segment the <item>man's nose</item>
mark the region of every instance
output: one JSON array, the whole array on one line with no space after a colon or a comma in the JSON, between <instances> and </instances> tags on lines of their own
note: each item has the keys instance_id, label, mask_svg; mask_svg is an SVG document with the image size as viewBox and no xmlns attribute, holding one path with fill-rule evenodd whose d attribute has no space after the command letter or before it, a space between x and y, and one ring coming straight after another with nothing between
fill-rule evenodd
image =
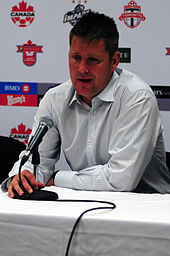
<instances>
[{"instance_id":1,"label":"man's nose","mask_svg":"<svg viewBox=\"0 0 170 256\"><path fill-rule=\"evenodd\" d=\"M81 62L79 64L79 72L83 73L84 75L84 73L88 73L88 64L87 66L86 60L81 60Z\"/></svg>"}]
</instances>

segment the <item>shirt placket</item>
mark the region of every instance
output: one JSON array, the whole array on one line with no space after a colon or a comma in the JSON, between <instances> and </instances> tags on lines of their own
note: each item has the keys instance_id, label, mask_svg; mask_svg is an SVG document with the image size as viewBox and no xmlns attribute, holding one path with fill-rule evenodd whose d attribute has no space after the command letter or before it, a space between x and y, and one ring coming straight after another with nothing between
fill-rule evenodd
<instances>
[{"instance_id":1,"label":"shirt placket","mask_svg":"<svg viewBox=\"0 0 170 256\"><path fill-rule=\"evenodd\" d=\"M96 105L95 101L92 107L90 113L89 111L88 124L88 128L87 145L87 160L89 167L96 165L95 155L96 149L95 150L96 145L95 138L97 124L96 123Z\"/></svg>"}]
</instances>

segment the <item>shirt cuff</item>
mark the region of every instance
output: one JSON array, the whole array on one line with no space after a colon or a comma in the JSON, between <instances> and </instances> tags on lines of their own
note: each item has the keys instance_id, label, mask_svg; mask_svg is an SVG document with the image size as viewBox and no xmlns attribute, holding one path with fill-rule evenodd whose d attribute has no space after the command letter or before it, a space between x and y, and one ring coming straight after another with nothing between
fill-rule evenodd
<instances>
[{"instance_id":1,"label":"shirt cuff","mask_svg":"<svg viewBox=\"0 0 170 256\"><path fill-rule=\"evenodd\" d=\"M72 188L72 180L74 175L78 173L77 172L71 171L58 171L56 175L55 176L54 182L55 186L67 188Z\"/></svg>"}]
</instances>

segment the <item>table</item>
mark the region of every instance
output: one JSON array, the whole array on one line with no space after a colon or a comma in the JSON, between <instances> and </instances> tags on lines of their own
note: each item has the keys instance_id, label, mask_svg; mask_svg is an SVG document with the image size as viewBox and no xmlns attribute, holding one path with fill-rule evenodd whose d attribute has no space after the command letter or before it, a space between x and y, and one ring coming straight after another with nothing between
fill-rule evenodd
<instances>
[{"instance_id":1,"label":"table","mask_svg":"<svg viewBox=\"0 0 170 256\"><path fill-rule=\"evenodd\" d=\"M117 207L113 210L98 210L85 214L77 228L71 245L69 256L160 256L170 255L170 195L152 194L141 194L126 192L103 192L79 191L52 186L44 188L58 193L60 199L85 199L104 200L114 202ZM102 206L96 203L75 203L40 201L24 201L9 198L8 194L0 191L0 255L5 256L64 256L67 244L73 225L80 214L87 209L93 207Z\"/></svg>"}]
</instances>

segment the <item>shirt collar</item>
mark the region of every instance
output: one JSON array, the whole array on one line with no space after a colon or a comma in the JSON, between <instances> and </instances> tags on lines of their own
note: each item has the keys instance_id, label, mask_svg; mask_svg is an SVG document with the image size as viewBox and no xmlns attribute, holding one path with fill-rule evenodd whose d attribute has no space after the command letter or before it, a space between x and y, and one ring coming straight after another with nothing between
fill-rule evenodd
<instances>
[{"instance_id":1,"label":"shirt collar","mask_svg":"<svg viewBox=\"0 0 170 256\"><path fill-rule=\"evenodd\" d=\"M101 92L99 95L95 96L103 101L109 102L113 102L114 100L114 95L115 83L117 79L119 76L116 71L113 74L113 75L109 83L103 91L101 91Z\"/></svg>"},{"instance_id":2,"label":"shirt collar","mask_svg":"<svg viewBox=\"0 0 170 256\"><path fill-rule=\"evenodd\" d=\"M80 101L78 99L77 94L74 88L74 93L71 100L70 101L68 105L69 106L70 106L74 103L73 102L77 101L80 105ZM73 85L72 84L72 86L73 86Z\"/></svg>"}]
</instances>

